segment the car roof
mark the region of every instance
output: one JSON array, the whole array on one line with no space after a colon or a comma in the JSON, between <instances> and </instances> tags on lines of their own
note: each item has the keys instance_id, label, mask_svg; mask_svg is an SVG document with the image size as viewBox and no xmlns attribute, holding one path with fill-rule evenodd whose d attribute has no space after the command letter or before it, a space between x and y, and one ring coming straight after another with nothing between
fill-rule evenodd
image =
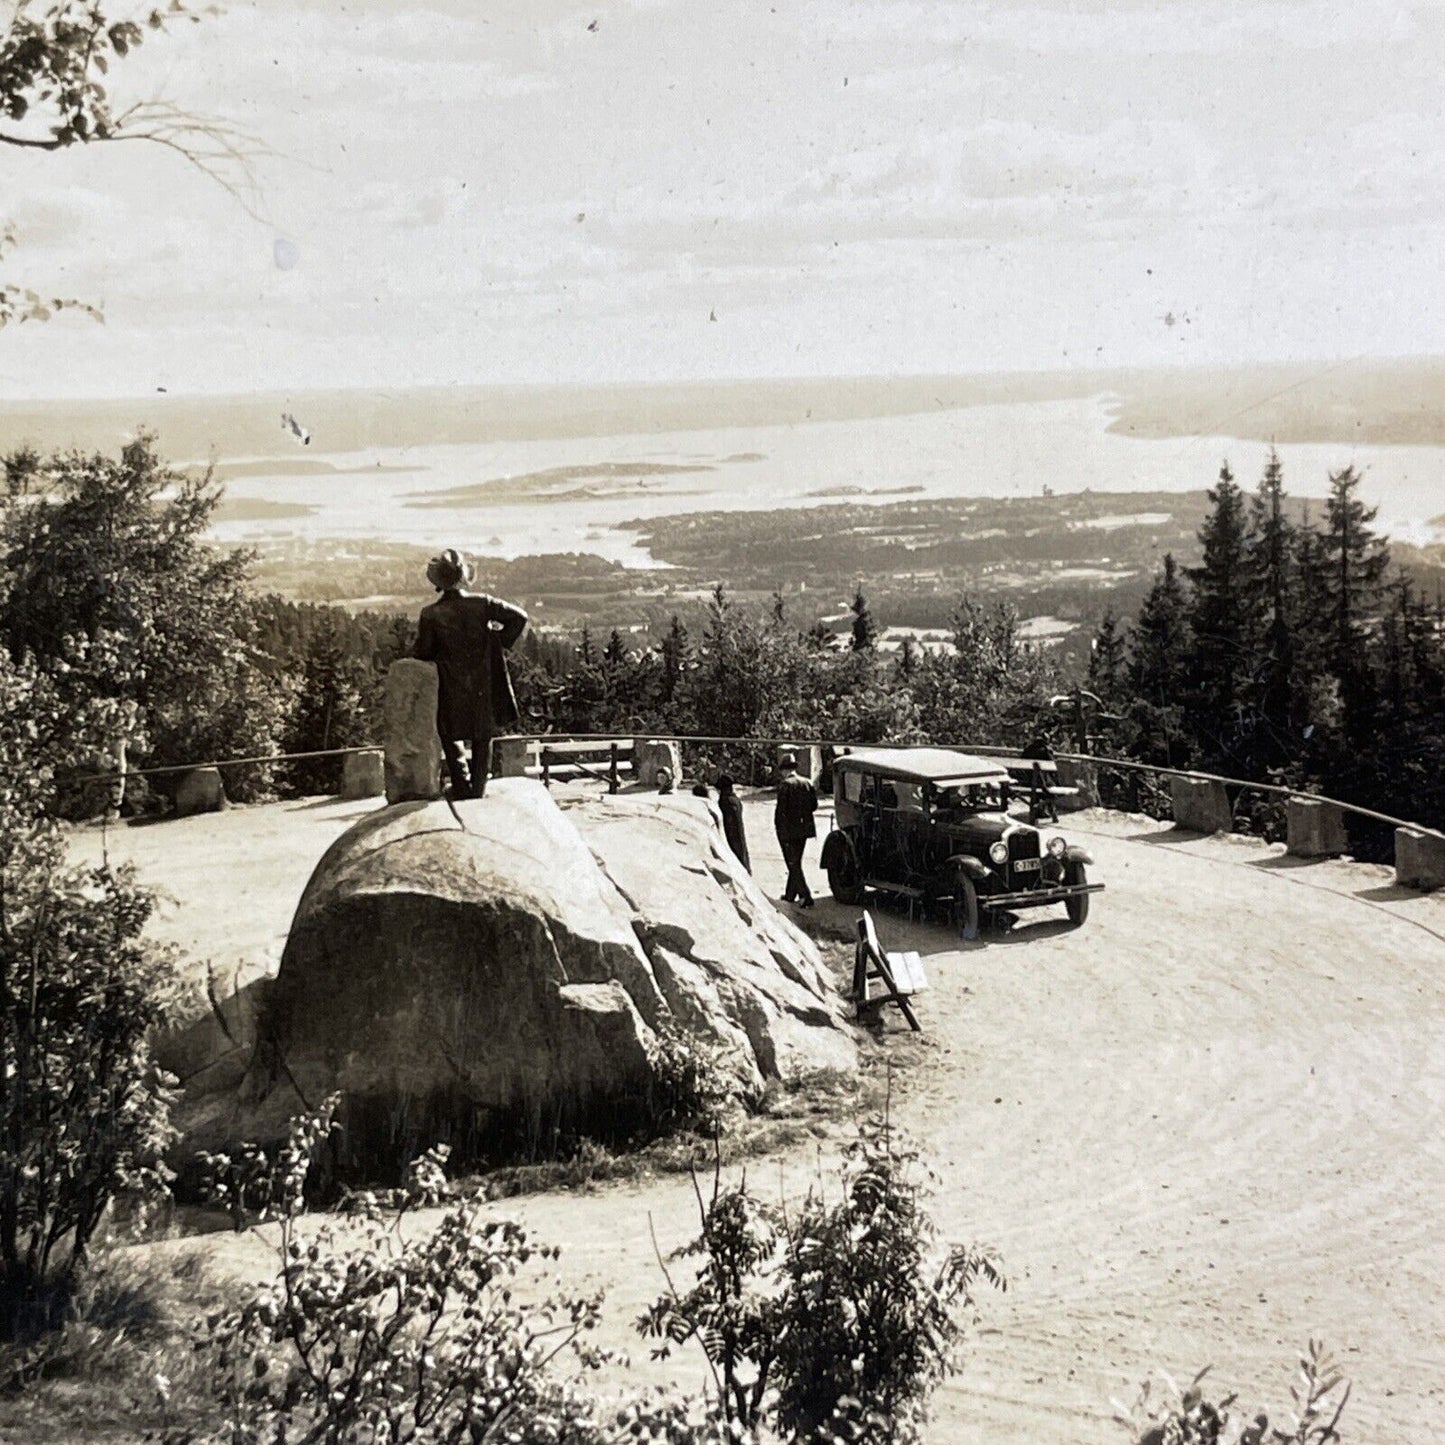
<instances>
[{"instance_id":1,"label":"car roof","mask_svg":"<svg viewBox=\"0 0 1445 1445\"><path fill-rule=\"evenodd\" d=\"M1010 775L1000 762L953 750L937 748L905 748L901 749L860 749L835 759L834 769L940 784L976 784L1009 782Z\"/></svg>"}]
</instances>

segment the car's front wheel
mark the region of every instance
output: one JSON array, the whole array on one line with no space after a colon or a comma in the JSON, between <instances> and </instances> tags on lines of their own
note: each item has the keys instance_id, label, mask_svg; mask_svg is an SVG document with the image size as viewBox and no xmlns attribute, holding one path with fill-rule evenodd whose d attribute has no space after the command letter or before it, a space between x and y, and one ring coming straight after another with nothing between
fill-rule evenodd
<instances>
[{"instance_id":1,"label":"car's front wheel","mask_svg":"<svg viewBox=\"0 0 1445 1445\"><path fill-rule=\"evenodd\" d=\"M827 868L830 891L835 900L846 905L855 906L865 902L866 891L858 866L856 856L851 849L846 847L839 850L837 855Z\"/></svg>"},{"instance_id":2,"label":"car's front wheel","mask_svg":"<svg viewBox=\"0 0 1445 1445\"><path fill-rule=\"evenodd\" d=\"M957 882L955 904L959 935L965 941L975 940L979 937L980 925L980 912L976 885L967 874L960 871Z\"/></svg>"},{"instance_id":3,"label":"car's front wheel","mask_svg":"<svg viewBox=\"0 0 1445 1445\"><path fill-rule=\"evenodd\" d=\"M1071 923L1076 926L1082 925L1088 917L1090 898L1090 894L1079 894L1066 899L1066 910ZM1084 863L1073 862L1066 864L1064 876L1066 884L1070 886L1084 886L1087 882L1087 872Z\"/></svg>"}]
</instances>

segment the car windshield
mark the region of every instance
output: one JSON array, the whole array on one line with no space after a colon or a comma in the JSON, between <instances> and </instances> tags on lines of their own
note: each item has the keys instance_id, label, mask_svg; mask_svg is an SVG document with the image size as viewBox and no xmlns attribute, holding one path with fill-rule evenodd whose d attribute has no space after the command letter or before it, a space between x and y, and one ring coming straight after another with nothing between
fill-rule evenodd
<instances>
[{"instance_id":1,"label":"car windshield","mask_svg":"<svg viewBox=\"0 0 1445 1445\"><path fill-rule=\"evenodd\" d=\"M997 784L977 784L964 787L958 786L940 789L935 798L935 812L941 815L980 811L1001 811L1006 808L1007 800L1004 786Z\"/></svg>"}]
</instances>

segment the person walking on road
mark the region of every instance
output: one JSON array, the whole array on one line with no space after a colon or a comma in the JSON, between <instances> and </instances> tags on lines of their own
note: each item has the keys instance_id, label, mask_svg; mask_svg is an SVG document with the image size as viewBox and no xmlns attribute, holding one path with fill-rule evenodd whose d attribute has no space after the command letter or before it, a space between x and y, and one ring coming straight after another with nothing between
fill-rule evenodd
<instances>
[{"instance_id":1,"label":"person walking on road","mask_svg":"<svg viewBox=\"0 0 1445 1445\"><path fill-rule=\"evenodd\" d=\"M725 838L731 850L742 864L746 871L751 872L750 860L746 838L744 816L741 800L735 792L733 778L726 773L717 778L718 806L721 814Z\"/></svg>"},{"instance_id":2,"label":"person walking on road","mask_svg":"<svg viewBox=\"0 0 1445 1445\"><path fill-rule=\"evenodd\" d=\"M454 798L482 798L487 783L492 737L518 719L518 708L505 657L529 622L525 611L498 598L466 592L463 586L471 580L472 568L456 550L447 550L430 560L426 570L427 579L441 595L421 612L414 656L437 666L439 690L437 724ZM470 773L463 759L463 743L471 744Z\"/></svg>"},{"instance_id":3,"label":"person walking on road","mask_svg":"<svg viewBox=\"0 0 1445 1445\"><path fill-rule=\"evenodd\" d=\"M812 782L798 773L796 755L786 752L779 760L780 779L775 810L775 829L788 870L784 901L798 903L805 908L812 908L814 901L802 868L803 856L807 841L817 835L814 815L818 806L818 798Z\"/></svg>"}]
</instances>

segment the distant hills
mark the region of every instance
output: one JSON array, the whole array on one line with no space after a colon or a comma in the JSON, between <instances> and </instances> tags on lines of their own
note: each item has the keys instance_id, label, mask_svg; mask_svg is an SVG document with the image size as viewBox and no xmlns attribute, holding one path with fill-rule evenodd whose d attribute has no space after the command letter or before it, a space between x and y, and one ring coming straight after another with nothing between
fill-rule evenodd
<instances>
[{"instance_id":1,"label":"distant hills","mask_svg":"<svg viewBox=\"0 0 1445 1445\"><path fill-rule=\"evenodd\" d=\"M298 444L281 428L282 413L292 414L312 435L314 452L784 425L915 414L974 406L1024 404L1106 395L1115 414L1111 430L1143 438L1214 435L1260 441L1445 446L1445 357L1218 368L979 374L953 377L845 378L587 386L506 386L338 391L195 397L165 393L119 400L0 403L0 450L27 442L44 449L74 447L110 449L140 425L157 431L164 451L178 460L283 455Z\"/></svg>"}]
</instances>

